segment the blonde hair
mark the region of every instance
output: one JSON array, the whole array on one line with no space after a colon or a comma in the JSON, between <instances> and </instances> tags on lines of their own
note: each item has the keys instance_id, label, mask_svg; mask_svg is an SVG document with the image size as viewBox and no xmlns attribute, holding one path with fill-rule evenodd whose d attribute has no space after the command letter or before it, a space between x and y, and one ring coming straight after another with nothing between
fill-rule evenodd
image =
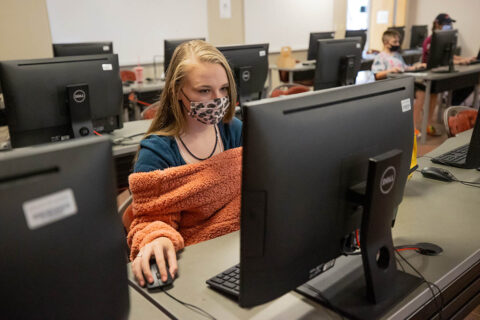
<instances>
[{"instance_id":1,"label":"blonde hair","mask_svg":"<svg viewBox=\"0 0 480 320\"><path fill-rule=\"evenodd\" d=\"M388 43L388 42L391 38L398 37L400 41L400 33L398 31L394 30L387 30L383 33L382 38L383 45L384 44Z\"/></svg>"},{"instance_id":2,"label":"blonde hair","mask_svg":"<svg viewBox=\"0 0 480 320\"><path fill-rule=\"evenodd\" d=\"M223 119L224 124L230 122L234 116L237 96L234 77L226 59L220 51L212 45L202 40L194 40L183 43L176 48L174 52L166 74L165 85L158 103L159 107L153 120L145 136L153 134L168 136L178 136L183 133L186 126L186 113L179 101L179 94L184 80L186 76L192 59L202 62L220 64L225 70L229 82L228 93L230 101L230 105Z\"/></svg>"}]
</instances>

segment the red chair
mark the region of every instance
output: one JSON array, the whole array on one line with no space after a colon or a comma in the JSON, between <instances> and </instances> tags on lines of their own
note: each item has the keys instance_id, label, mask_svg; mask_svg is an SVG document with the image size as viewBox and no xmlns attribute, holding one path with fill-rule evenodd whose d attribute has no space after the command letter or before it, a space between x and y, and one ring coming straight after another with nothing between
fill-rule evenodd
<instances>
[{"instance_id":1,"label":"red chair","mask_svg":"<svg viewBox=\"0 0 480 320\"><path fill-rule=\"evenodd\" d=\"M141 119L152 119L154 118L159 107L159 102L156 102L150 105L145 109L141 112Z\"/></svg>"},{"instance_id":2,"label":"red chair","mask_svg":"<svg viewBox=\"0 0 480 320\"><path fill-rule=\"evenodd\" d=\"M136 79L136 77L134 72L129 70L122 70L121 72L120 70L120 74L121 80L122 82L131 81L135 81Z\"/></svg>"},{"instance_id":3,"label":"red chair","mask_svg":"<svg viewBox=\"0 0 480 320\"><path fill-rule=\"evenodd\" d=\"M310 88L306 86L294 84L283 84L281 85L276 87L272 92L270 96L271 97L278 97L284 95L288 95L306 92L310 91Z\"/></svg>"},{"instance_id":4,"label":"red chair","mask_svg":"<svg viewBox=\"0 0 480 320\"><path fill-rule=\"evenodd\" d=\"M444 123L446 131L448 136L454 136L461 132L468 130L474 127L478 113L476 109L468 107L460 106L453 106L446 109L444 113Z\"/></svg>"}]
</instances>

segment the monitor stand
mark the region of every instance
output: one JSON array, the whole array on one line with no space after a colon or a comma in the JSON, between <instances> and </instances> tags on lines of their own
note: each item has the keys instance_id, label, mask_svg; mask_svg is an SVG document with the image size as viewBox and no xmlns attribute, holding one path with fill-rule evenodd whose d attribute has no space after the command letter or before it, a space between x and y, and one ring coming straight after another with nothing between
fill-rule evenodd
<instances>
[{"instance_id":1,"label":"monitor stand","mask_svg":"<svg viewBox=\"0 0 480 320\"><path fill-rule=\"evenodd\" d=\"M457 72L454 67L454 60L453 56L454 56L455 47L452 43L452 45L448 46L447 47L444 54L448 55L449 62L448 67L449 68L442 67L438 68L434 68L430 71L432 72L435 73L452 73Z\"/></svg>"},{"instance_id":2,"label":"monitor stand","mask_svg":"<svg viewBox=\"0 0 480 320\"><path fill-rule=\"evenodd\" d=\"M297 291L335 311L349 318L356 319L378 319L422 283L422 279L397 270L391 231L391 225L394 209L398 204L395 199L400 162L402 154L401 150L393 150L384 154L369 159L368 177L366 182L350 188L349 199L364 207L360 234L363 271L359 268L343 277L336 279L327 289L319 287L314 288L317 292L313 291L307 287L300 287Z\"/></svg>"},{"instance_id":3,"label":"monitor stand","mask_svg":"<svg viewBox=\"0 0 480 320\"><path fill-rule=\"evenodd\" d=\"M70 116L71 124L74 138L77 138L87 136L94 135L94 132L91 115L91 110L89 100L89 91L88 84L80 84L66 85L68 100L67 98L67 103Z\"/></svg>"},{"instance_id":4,"label":"monitor stand","mask_svg":"<svg viewBox=\"0 0 480 320\"><path fill-rule=\"evenodd\" d=\"M339 71L338 73L339 77L340 85L342 86L347 85L351 85L355 84L356 75L355 72L355 55L348 55L340 58Z\"/></svg>"}]
</instances>

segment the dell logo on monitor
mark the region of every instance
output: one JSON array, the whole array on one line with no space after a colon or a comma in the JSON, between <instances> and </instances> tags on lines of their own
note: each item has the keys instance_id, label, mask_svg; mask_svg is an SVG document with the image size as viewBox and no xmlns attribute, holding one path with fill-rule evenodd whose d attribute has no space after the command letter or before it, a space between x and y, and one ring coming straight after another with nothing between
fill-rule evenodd
<instances>
[{"instance_id":1,"label":"dell logo on monitor","mask_svg":"<svg viewBox=\"0 0 480 320\"><path fill-rule=\"evenodd\" d=\"M73 98L76 103L80 103L84 102L86 98L86 94L84 90L79 89L73 92Z\"/></svg>"},{"instance_id":2,"label":"dell logo on monitor","mask_svg":"<svg viewBox=\"0 0 480 320\"><path fill-rule=\"evenodd\" d=\"M242 72L242 80L245 82L249 81L250 77L250 71L246 70Z\"/></svg>"},{"instance_id":3,"label":"dell logo on monitor","mask_svg":"<svg viewBox=\"0 0 480 320\"><path fill-rule=\"evenodd\" d=\"M393 188L395 182L396 172L395 167L391 166L384 171L380 180L380 191L384 194L388 194Z\"/></svg>"}]
</instances>

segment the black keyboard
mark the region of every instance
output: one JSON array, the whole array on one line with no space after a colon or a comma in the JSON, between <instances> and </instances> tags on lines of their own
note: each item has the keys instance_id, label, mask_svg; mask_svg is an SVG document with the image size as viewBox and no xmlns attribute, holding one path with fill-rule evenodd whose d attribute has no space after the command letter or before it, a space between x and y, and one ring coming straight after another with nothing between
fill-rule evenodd
<instances>
[{"instance_id":1,"label":"black keyboard","mask_svg":"<svg viewBox=\"0 0 480 320\"><path fill-rule=\"evenodd\" d=\"M406 73L416 73L425 72L429 71L425 68L417 68L419 69L410 70L406 71L408 70L403 71Z\"/></svg>"},{"instance_id":2,"label":"black keyboard","mask_svg":"<svg viewBox=\"0 0 480 320\"><path fill-rule=\"evenodd\" d=\"M239 297L240 289L240 264L238 264L226 270L207 280L206 283L211 287L222 292L233 296L237 298ZM316 268L316 272L315 276L333 267L335 263L335 259L333 259L325 263Z\"/></svg>"},{"instance_id":3,"label":"black keyboard","mask_svg":"<svg viewBox=\"0 0 480 320\"><path fill-rule=\"evenodd\" d=\"M462 146L445 153L431 159L432 162L456 167L462 167L465 165L469 144L467 144Z\"/></svg>"},{"instance_id":4,"label":"black keyboard","mask_svg":"<svg viewBox=\"0 0 480 320\"><path fill-rule=\"evenodd\" d=\"M239 297L240 271L240 265L238 264L220 273L206 281L207 284L214 288L219 290L223 292L234 296Z\"/></svg>"}]
</instances>

